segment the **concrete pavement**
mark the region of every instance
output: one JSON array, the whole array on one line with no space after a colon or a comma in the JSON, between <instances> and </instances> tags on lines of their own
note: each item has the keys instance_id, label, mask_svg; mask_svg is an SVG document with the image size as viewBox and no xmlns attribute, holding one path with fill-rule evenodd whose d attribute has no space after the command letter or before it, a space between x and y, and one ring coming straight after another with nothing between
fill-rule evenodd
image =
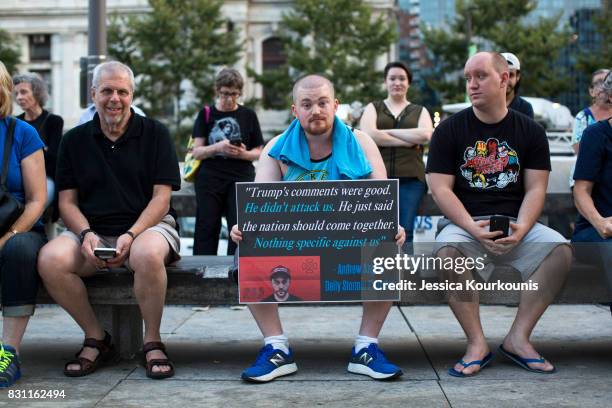
<instances>
[{"instance_id":1,"label":"concrete pavement","mask_svg":"<svg viewBox=\"0 0 612 408\"><path fill-rule=\"evenodd\" d=\"M176 377L161 381L149 380L139 362L125 362L101 368L91 376L73 379L62 375L63 364L79 349L82 335L74 322L57 306L41 306L31 321L22 346L23 378L11 390L65 390L65 399L10 399L7 389L0 390L0 406L15 407L225 407L315 406L338 407L400 406L423 407L530 407L597 407L610 406L612 399L612 319L607 308L594 305L554 305L547 311L535 331L533 339L539 351L556 365L558 372L549 376L526 372L500 356L478 376L470 379L459 379L448 376L445 371L463 354L465 343L463 333L447 306L393 307L380 338L382 347L389 358L404 369L404 376L395 382L378 382L346 372L348 356L359 325L361 310L360 306L296 307L281 307L285 331L291 342L299 369L298 374L263 385L245 384L239 378L241 371L253 362L261 343L260 334L248 310L236 310L225 307L210 308L166 307L162 326L163 338L177 367ZM500 306L483 306L481 311L485 333L493 350L500 343L511 324L517 308Z\"/></svg>"}]
</instances>

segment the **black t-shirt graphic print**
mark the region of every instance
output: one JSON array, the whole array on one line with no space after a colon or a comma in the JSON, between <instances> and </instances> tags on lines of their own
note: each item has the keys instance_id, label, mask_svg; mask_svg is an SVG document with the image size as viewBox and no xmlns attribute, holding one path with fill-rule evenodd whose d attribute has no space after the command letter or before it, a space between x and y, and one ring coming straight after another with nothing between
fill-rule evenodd
<instances>
[{"instance_id":1,"label":"black t-shirt graphic print","mask_svg":"<svg viewBox=\"0 0 612 408\"><path fill-rule=\"evenodd\" d=\"M510 147L506 141L502 142L494 138L489 138L487 141L479 140L472 146L467 147L464 152L465 161L460 167L462 176L466 179L471 187L481 189L497 188L502 189L506 187L511 183L517 183L520 167L519 159L516 151Z\"/></svg>"},{"instance_id":2,"label":"black t-shirt graphic print","mask_svg":"<svg viewBox=\"0 0 612 408\"><path fill-rule=\"evenodd\" d=\"M487 124L480 121L470 107L441 122L434 132L430 144L426 172L455 175L453 190L468 212L473 216L497 214L517 217L525 193L523 176L525 169L544 170L550 171L550 157L547 137L543 128L538 124L524 115L510 110L500 122L493 124Z\"/></svg>"}]
</instances>

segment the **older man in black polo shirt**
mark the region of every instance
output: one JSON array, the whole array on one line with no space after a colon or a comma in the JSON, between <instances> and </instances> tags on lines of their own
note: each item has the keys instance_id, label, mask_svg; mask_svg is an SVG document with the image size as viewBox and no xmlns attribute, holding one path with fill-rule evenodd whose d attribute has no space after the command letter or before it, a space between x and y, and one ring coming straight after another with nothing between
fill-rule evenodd
<instances>
[{"instance_id":1,"label":"older man in black polo shirt","mask_svg":"<svg viewBox=\"0 0 612 408\"><path fill-rule=\"evenodd\" d=\"M92 85L92 96L97 112L92 120L69 131L63 138L58 154L57 183L60 212L68 230L45 246L39 254L39 272L49 293L74 319L84 331L85 341L77 359L66 364L64 374L72 377L88 375L93 372L101 362L110 358L113 352L110 336L103 330L92 309L81 277L93 275L97 270L124 265L134 272L134 291L145 323L144 350L147 361L147 377L164 378L174 375L173 365L168 359L160 339L160 326L165 296L167 279L164 265L178 259L179 243L174 211L170 206L171 191L180 189L180 174L175 150L167 129L159 122L134 114L130 107L134 90L134 77L130 68L118 62L108 62L95 67ZM113 248L117 251L107 259L94 249L102 247Z\"/></svg>"}]
</instances>

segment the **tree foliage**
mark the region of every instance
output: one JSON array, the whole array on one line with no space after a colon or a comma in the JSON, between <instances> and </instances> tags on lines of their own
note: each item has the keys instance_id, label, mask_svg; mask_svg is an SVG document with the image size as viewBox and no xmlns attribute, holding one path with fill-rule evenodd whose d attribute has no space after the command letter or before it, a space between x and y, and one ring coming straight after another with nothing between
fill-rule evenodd
<instances>
[{"instance_id":1,"label":"tree foliage","mask_svg":"<svg viewBox=\"0 0 612 408\"><path fill-rule=\"evenodd\" d=\"M221 66L234 64L238 59L241 48L238 38L238 34L229 21L222 17L221 10L222 0L149 0L151 11L145 15L133 16L112 16L108 34L109 55L129 65L133 69L137 79L136 95L142 102L143 108L148 115L163 120L178 140L182 139L189 133L190 125L181 126L184 120L192 117L194 113L214 97L214 77L216 69Z\"/></svg>"},{"instance_id":2,"label":"tree foliage","mask_svg":"<svg viewBox=\"0 0 612 408\"><path fill-rule=\"evenodd\" d=\"M481 49L515 53L521 62L521 86L523 94L542 97L554 97L568 88L565 71L557 62L560 52L569 43L570 35L567 28L558 28L561 15L549 18L541 18L535 23L526 21L526 17L536 6L535 2L528 0L498 0L494 2L487 0L458 0L456 4L456 17L448 29L423 29L425 42L431 53L433 70L426 77L429 85L440 93L445 102L461 102L465 96L465 86L461 73L468 55L468 43L475 43Z\"/></svg>"},{"instance_id":3,"label":"tree foliage","mask_svg":"<svg viewBox=\"0 0 612 408\"><path fill-rule=\"evenodd\" d=\"M603 68L609 68L612 64L610 57L612 54L612 23L612 0L602 1L603 6L600 13L594 16L593 20L596 33L598 37L599 49L581 49L577 62L577 68L590 79L592 73L597 70Z\"/></svg>"},{"instance_id":4,"label":"tree foliage","mask_svg":"<svg viewBox=\"0 0 612 408\"><path fill-rule=\"evenodd\" d=\"M16 65L20 63L20 54L18 46L15 41L10 34L6 31L0 28L0 61L2 61L10 74L16 72Z\"/></svg>"},{"instance_id":5,"label":"tree foliage","mask_svg":"<svg viewBox=\"0 0 612 408\"><path fill-rule=\"evenodd\" d=\"M396 27L383 16L373 17L372 8L361 0L295 0L293 9L283 16L278 35L281 40L284 54L287 59L286 64L276 69L259 74L250 69L249 73L264 87L265 91L281 97L265 106L271 108L286 108L289 101L292 84L299 76L310 73L322 73L333 79L338 99L346 102L361 101L366 102L381 96L382 73L376 69L376 59L388 51L397 38Z\"/></svg>"}]
</instances>

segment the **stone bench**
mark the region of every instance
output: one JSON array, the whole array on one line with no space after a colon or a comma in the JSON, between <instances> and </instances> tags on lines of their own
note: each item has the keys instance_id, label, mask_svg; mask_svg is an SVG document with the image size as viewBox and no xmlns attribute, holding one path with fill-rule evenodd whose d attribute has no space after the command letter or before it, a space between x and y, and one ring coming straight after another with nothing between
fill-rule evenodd
<instances>
[{"instance_id":1,"label":"stone bench","mask_svg":"<svg viewBox=\"0 0 612 408\"><path fill-rule=\"evenodd\" d=\"M133 278L131 273L124 269L114 269L85 279L90 300L103 325L112 335L121 357L127 359L133 358L142 347L143 341L143 324L137 302L133 292ZM166 298L166 305L231 305L238 303L238 294L236 282L228 276L233 264L233 256L192 256L186 257L175 265L167 267L168 283ZM555 303L600 303L608 301L603 278L599 269L575 262L567 282ZM402 295L400 304L407 305L440 304L446 301L443 292L423 291L409 292L405 291ZM516 305L519 300L519 292L498 292L482 292L481 304L495 304ZM504 281L519 281L520 277L516 272L502 269L495 272ZM39 304L54 303L42 287L38 297ZM425 279L434 282L435 278Z\"/></svg>"},{"instance_id":2,"label":"stone bench","mask_svg":"<svg viewBox=\"0 0 612 408\"><path fill-rule=\"evenodd\" d=\"M110 332L121 357L127 359L133 358L143 345L143 322L133 290L133 276L125 267L100 272L93 276L85 279L90 301L104 328ZM184 258L175 265L167 267L168 280L166 298L166 305L218 305L236 304L238 300L237 285L227 277L233 265L233 256L192 256ZM36 301L40 304L55 303L48 294L42 285Z\"/></svg>"},{"instance_id":3,"label":"stone bench","mask_svg":"<svg viewBox=\"0 0 612 408\"><path fill-rule=\"evenodd\" d=\"M126 269L114 269L107 272L102 272L85 280L91 302L104 327L111 333L122 358L133 358L143 345L143 325L139 309L133 291L133 277ZM173 266L168 267L168 287L166 297L166 305L223 305L238 304L237 284L227 277L233 265L233 257L225 256L187 256ZM568 282L556 301L560 303L598 303L607 301L604 278L597 268L575 263L572 269ZM548 193L543 213L547 216L569 214L573 217L577 213L570 193ZM195 199L192 187L187 183L181 191L173 193L173 206L181 216L195 216ZM443 292L418 292L402 292L401 304L412 305L445 303ZM517 305L520 294L514 292L486 292L481 295L481 303ZM430 193L424 199L419 213L429 215L441 215ZM518 281L519 277L515 272L501 270L502 281ZM41 304L54 303L42 286L37 300ZM426 279L435 282L435 277Z\"/></svg>"}]
</instances>

